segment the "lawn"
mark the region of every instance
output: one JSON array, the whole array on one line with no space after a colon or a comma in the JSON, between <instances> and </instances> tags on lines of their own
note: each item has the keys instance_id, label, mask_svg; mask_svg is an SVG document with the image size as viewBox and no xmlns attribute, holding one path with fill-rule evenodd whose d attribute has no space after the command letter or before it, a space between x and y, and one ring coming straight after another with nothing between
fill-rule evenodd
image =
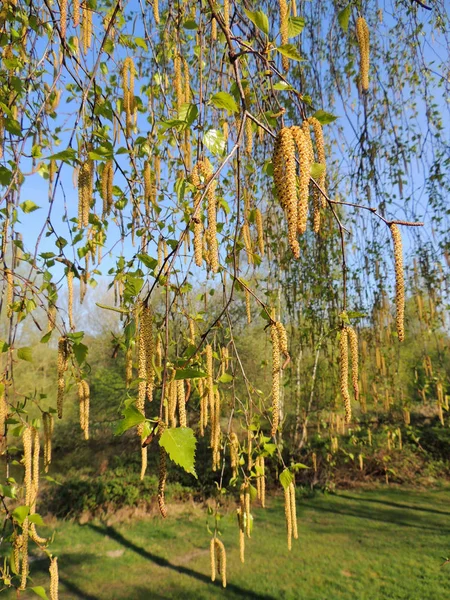
<instances>
[{"instance_id":1,"label":"lawn","mask_svg":"<svg viewBox=\"0 0 450 600\"><path fill-rule=\"evenodd\" d=\"M59 556L60 574L60 598L93 600L206 599L212 598L274 600L287 599L304 600L376 600L380 599L443 600L450 598L450 564L442 566L445 557L450 554L450 490L413 491L386 489L382 491L343 491L335 495L318 495L298 500L299 539L289 553L286 544L282 499L273 499L266 510L258 508L254 511L254 528L251 540L247 540L245 565L239 562L238 535L235 516L231 514L222 520L223 540L227 549L228 583L226 590L209 579L209 535L204 511L190 505L173 507L172 514L166 520L151 518L109 526L98 522L81 525L68 522L56 522L54 552ZM30 567L35 585L42 584L49 588L43 574L47 567L47 561L35 560ZM33 593L24 593L22 599L38 598Z\"/></svg>"}]
</instances>

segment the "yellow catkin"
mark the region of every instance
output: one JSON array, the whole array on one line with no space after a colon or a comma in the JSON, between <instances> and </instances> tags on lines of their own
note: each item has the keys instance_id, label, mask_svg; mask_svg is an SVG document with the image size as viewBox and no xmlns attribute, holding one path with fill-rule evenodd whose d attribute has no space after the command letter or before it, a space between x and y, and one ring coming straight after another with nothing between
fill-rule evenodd
<instances>
[{"instance_id":1,"label":"yellow catkin","mask_svg":"<svg viewBox=\"0 0 450 600\"><path fill-rule=\"evenodd\" d=\"M24 461L24 475L25 497L25 503L27 506L31 506L32 500L32 474L33 476L32 467L32 432L31 427L25 425L22 435L23 448L24 456L23 463Z\"/></svg>"},{"instance_id":2,"label":"yellow catkin","mask_svg":"<svg viewBox=\"0 0 450 600\"><path fill-rule=\"evenodd\" d=\"M183 93L182 76L182 60L180 56L177 51L174 57L174 87L176 102L177 110L179 111L184 101Z\"/></svg>"},{"instance_id":3,"label":"yellow catkin","mask_svg":"<svg viewBox=\"0 0 450 600\"><path fill-rule=\"evenodd\" d=\"M73 289L73 280L74 274L72 269L68 268L66 277L67 277L68 301L68 310L69 326L71 331L75 331L75 327L73 315L73 300L74 296Z\"/></svg>"},{"instance_id":4,"label":"yellow catkin","mask_svg":"<svg viewBox=\"0 0 450 600\"><path fill-rule=\"evenodd\" d=\"M88 5L87 0L85 0L82 6L82 45L84 54L86 54L91 46L92 40L92 11Z\"/></svg>"},{"instance_id":5,"label":"yellow catkin","mask_svg":"<svg viewBox=\"0 0 450 600\"><path fill-rule=\"evenodd\" d=\"M42 416L43 423L44 437L44 469L47 473L52 457L52 439L54 424L53 415L48 412L44 412Z\"/></svg>"},{"instance_id":6,"label":"yellow catkin","mask_svg":"<svg viewBox=\"0 0 450 600\"><path fill-rule=\"evenodd\" d=\"M253 127L251 119L247 118L245 124L245 152L247 156L251 156L253 151Z\"/></svg>"},{"instance_id":7,"label":"yellow catkin","mask_svg":"<svg viewBox=\"0 0 450 600\"><path fill-rule=\"evenodd\" d=\"M65 39L66 35L67 19L67 0L60 0L60 34L62 39Z\"/></svg>"},{"instance_id":8,"label":"yellow catkin","mask_svg":"<svg viewBox=\"0 0 450 600\"><path fill-rule=\"evenodd\" d=\"M90 395L90 391L88 383L84 380L78 381L78 394L80 406L80 427L83 432L85 441L89 439L89 415Z\"/></svg>"},{"instance_id":9,"label":"yellow catkin","mask_svg":"<svg viewBox=\"0 0 450 600\"><path fill-rule=\"evenodd\" d=\"M288 27L289 9L286 0L279 0L280 22L280 29L281 45L288 44L289 39L288 34ZM286 72L289 68L289 58L283 55L282 58L282 67Z\"/></svg>"},{"instance_id":10,"label":"yellow catkin","mask_svg":"<svg viewBox=\"0 0 450 600\"><path fill-rule=\"evenodd\" d=\"M114 161L111 159L105 163L102 173L101 182L101 192L103 203L103 218L109 214L111 210L113 202L113 187L114 165Z\"/></svg>"},{"instance_id":11,"label":"yellow catkin","mask_svg":"<svg viewBox=\"0 0 450 600\"><path fill-rule=\"evenodd\" d=\"M40 461L40 445L39 432L36 428L32 428L32 441L33 445L32 468L32 487L30 503L30 514L34 514L36 509L36 504L39 487Z\"/></svg>"},{"instance_id":12,"label":"yellow catkin","mask_svg":"<svg viewBox=\"0 0 450 600\"><path fill-rule=\"evenodd\" d=\"M263 256L265 252L264 237L263 218L260 210L256 208L255 213L255 220L257 232L257 242L260 255Z\"/></svg>"},{"instance_id":13,"label":"yellow catkin","mask_svg":"<svg viewBox=\"0 0 450 600\"><path fill-rule=\"evenodd\" d=\"M93 161L87 160L80 165L78 176L78 229L89 226L89 217L90 207L92 200L92 188L93 184L92 173L92 169Z\"/></svg>"},{"instance_id":14,"label":"yellow catkin","mask_svg":"<svg viewBox=\"0 0 450 600\"><path fill-rule=\"evenodd\" d=\"M216 537L214 538L217 554L218 570L221 576L222 580L222 585L225 589L227 584L226 575L226 551L223 542Z\"/></svg>"},{"instance_id":15,"label":"yellow catkin","mask_svg":"<svg viewBox=\"0 0 450 600\"><path fill-rule=\"evenodd\" d=\"M325 148L322 125L315 117L311 117L307 120L313 128L316 145L317 155L317 161L323 168L323 170L319 176L317 182L323 192L326 193L326 161ZM313 231L318 234L320 227L320 208L325 206L325 199L321 192L315 187L313 196L314 202Z\"/></svg>"},{"instance_id":16,"label":"yellow catkin","mask_svg":"<svg viewBox=\"0 0 450 600\"><path fill-rule=\"evenodd\" d=\"M277 432L279 423L279 412L280 390L280 371L281 367L280 348L280 344L278 330L276 323L271 323L270 330L272 345L272 422L271 437L275 436Z\"/></svg>"},{"instance_id":17,"label":"yellow catkin","mask_svg":"<svg viewBox=\"0 0 450 600\"><path fill-rule=\"evenodd\" d=\"M358 381L359 377L359 365L358 338L355 330L351 327L347 326L348 335L349 339L350 350L350 354L352 369L352 384L354 392L355 400L358 401L359 399L359 385Z\"/></svg>"},{"instance_id":18,"label":"yellow catkin","mask_svg":"<svg viewBox=\"0 0 450 600\"><path fill-rule=\"evenodd\" d=\"M212 436L212 440L213 462L212 467L213 471L219 470L220 466L220 435L221 433L220 424L221 402L220 393L217 388L214 392L214 411L212 411L213 418L212 419L212 428L211 432Z\"/></svg>"},{"instance_id":19,"label":"yellow catkin","mask_svg":"<svg viewBox=\"0 0 450 600\"><path fill-rule=\"evenodd\" d=\"M49 569L50 577L50 600L58 600L58 593L59 581L58 570L57 557L53 557L51 560Z\"/></svg>"},{"instance_id":20,"label":"yellow catkin","mask_svg":"<svg viewBox=\"0 0 450 600\"><path fill-rule=\"evenodd\" d=\"M211 577L211 581L214 582L216 578L216 549L215 538L212 538L210 542L210 561Z\"/></svg>"},{"instance_id":21,"label":"yellow catkin","mask_svg":"<svg viewBox=\"0 0 450 600\"><path fill-rule=\"evenodd\" d=\"M252 522L251 507L251 498L249 485L248 484L244 486L244 498L245 520L245 532L247 537L250 538L251 536L251 526Z\"/></svg>"},{"instance_id":22,"label":"yellow catkin","mask_svg":"<svg viewBox=\"0 0 450 600\"><path fill-rule=\"evenodd\" d=\"M363 17L358 17L356 23L356 34L359 48L360 58L360 78L361 88L363 92L367 92L369 88L369 75L370 53L370 34L367 22Z\"/></svg>"},{"instance_id":23,"label":"yellow catkin","mask_svg":"<svg viewBox=\"0 0 450 600\"><path fill-rule=\"evenodd\" d=\"M131 134L131 130L133 125L133 116L135 112L134 83L136 72L133 59L130 57L126 57L123 64L122 73L123 101L123 105L126 117L126 133L128 137Z\"/></svg>"},{"instance_id":24,"label":"yellow catkin","mask_svg":"<svg viewBox=\"0 0 450 600\"><path fill-rule=\"evenodd\" d=\"M242 236L247 255L247 260L249 265L253 265L254 263L253 257L252 242L251 238L249 225L246 219L242 228Z\"/></svg>"},{"instance_id":25,"label":"yellow catkin","mask_svg":"<svg viewBox=\"0 0 450 600\"><path fill-rule=\"evenodd\" d=\"M237 471L239 463L239 442L236 433L231 432L229 438L230 460L230 464L232 471L232 476L233 478L237 477Z\"/></svg>"},{"instance_id":26,"label":"yellow catkin","mask_svg":"<svg viewBox=\"0 0 450 600\"><path fill-rule=\"evenodd\" d=\"M237 511L238 518L239 532L240 561L245 564L245 495L241 486L240 501L240 505Z\"/></svg>"},{"instance_id":27,"label":"yellow catkin","mask_svg":"<svg viewBox=\"0 0 450 600\"><path fill-rule=\"evenodd\" d=\"M169 422L171 427L176 427L177 425L176 415L177 403L177 383L174 379L170 381L168 388L168 393L167 400L168 404Z\"/></svg>"},{"instance_id":28,"label":"yellow catkin","mask_svg":"<svg viewBox=\"0 0 450 600\"><path fill-rule=\"evenodd\" d=\"M206 236L208 248L208 253L211 270L216 274L219 265L218 258L217 227L217 201L215 192L216 186L216 181L213 181L209 187L207 193L207 205L208 227L206 232ZM208 159L206 159L200 163L201 172L204 178L206 185L213 174L212 166Z\"/></svg>"},{"instance_id":29,"label":"yellow catkin","mask_svg":"<svg viewBox=\"0 0 450 600\"><path fill-rule=\"evenodd\" d=\"M286 330L284 326L281 322L277 321L275 324L277 330L278 336L279 348L281 352L282 353L286 356L289 356L288 347L288 341L287 334Z\"/></svg>"},{"instance_id":30,"label":"yellow catkin","mask_svg":"<svg viewBox=\"0 0 450 600\"><path fill-rule=\"evenodd\" d=\"M22 555L21 582L18 590L25 590L26 588L28 575L29 571L28 556L28 550L29 528L29 519L30 518L26 517L22 525L22 544L21 549Z\"/></svg>"},{"instance_id":31,"label":"yellow catkin","mask_svg":"<svg viewBox=\"0 0 450 600\"><path fill-rule=\"evenodd\" d=\"M167 476L166 455L166 451L161 445L159 449L160 454L159 465L159 472L158 495L158 503L160 512L163 518L167 518L167 510L165 502L165 488ZM159 427L159 437L161 437L163 433L166 425L160 422Z\"/></svg>"},{"instance_id":32,"label":"yellow catkin","mask_svg":"<svg viewBox=\"0 0 450 600\"><path fill-rule=\"evenodd\" d=\"M142 309L141 322L141 327L143 338L143 342L145 350L145 367L146 389L146 397L149 402L153 402L154 378L154 369L153 364L155 351L153 329L153 318L151 308L145 304Z\"/></svg>"},{"instance_id":33,"label":"yellow catkin","mask_svg":"<svg viewBox=\"0 0 450 600\"><path fill-rule=\"evenodd\" d=\"M308 140L302 128L295 126L290 128L298 151L300 170L298 189L297 230L299 234L304 234L307 226L308 203L309 195L309 186L311 162Z\"/></svg>"},{"instance_id":34,"label":"yellow catkin","mask_svg":"<svg viewBox=\"0 0 450 600\"><path fill-rule=\"evenodd\" d=\"M275 144L273 159L274 181L278 199L282 208L285 210L288 223L288 241L295 258L299 258L300 254L300 249L297 237L298 216L297 199L297 183L296 176L295 145L292 132L289 128L282 128L277 137Z\"/></svg>"},{"instance_id":35,"label":"yellow catkin","mask_svg":"<svg viewBox=\"0 0 450 600\"><path fill-rule=\"evenodd\" d=\"M60 337L58 343L57 373L58 380L57 383L57 410L58 418L61 419L63 412L63 406L65 387L65 382L64 375L67 369L68 365L68 345L67 338L63 337Z\"/></svg>"},{"instance_id":36,"label":"yellow catkin","mask_svg":"<svg viewBox=\"0 0 450 600\"><path fill-rule=\"evenodd\" d=\"M292 515L291 508L292 510L291 500L290 485L284 489L285 505L285 514L287 534L287 540L288 550L291 550L292 544Z\"/></svg>"},{"instance_id":37,"label":"yellow catkin","mask_svg":"<svg viewBox=\"0 0 450 600\"><path fill-rule=\"evenodd\" d=\"M348 388L348 357L348 332L347 328L342 328L339 343L340 352L339 365L340 387L342 397L344 402L345 414L345 422L348 423L351 421L351 403Z\"/></svg>"},{"instance_id":38,"label":"yellow catkin","mask_svg":"<svg viewBox=\"0 0 450 600\"><path fill-rule=\"evenodd\" d=\"M74 27L78 27L80 19L80 1L78 0L73 0L72 5L72 11L73 25Z\"/></svg>"},{"instance_id":39,"label":"yellow catkin","mask_svg":"<svg viewBox=\"0 0 450 600\"><path fill-rule=\"evenodd\" d=\"M8 267L6 270L5 268L6 288L6 300L7 314L8 318L12 316L13 310L12 312L12 307L14 300L14 284L13 273Z\"/></svg>"},{"instance_id":40,"label":"yellow catkin","mask_svg":"<svg viewBox=\"0 0 450 600\"><path fill-rule=\"evenodd\" d=\"M185 385L184 380L177 380L177 392L178 412L180 424L180 427L187 427L186 410L186 406Z\"/></svg>"},{"instance_id":41,"label":"yellow catkin","mask_svg":"<svg viewBox=\"0 0 450 600\"><path fill-rule=\"evenodd\" d=\"M127 348L125 358L125 371L126 387L129 388L131 384L133 377L133 355L132 348L131 346Z\"/></svg>"},{"instance_id":42,"label":"yellow catkin","mask_svg":"<svg viewBox=\"0 0 450 600\"><path fill-rule=\"evenodd\" d=\"M158 26L160 23L159 4L159 0L153 0L153 14L155 22Z\"/></svg>"},{"instance_id":43,"label":"yellow catkin","mask_svg":"<svg viewBox=\"0 0 450 600\"><path fill-rule=\"evenodd\" d=\"M292 481L289 486L290 500L291 510L292 530L292 534L294 539L298 539L298 529L297 525L296 506L296 502L295 487Z\"/></svg>"},{"instance_id":44,"label":"yellow catkin","mask_svg":"<svg viewBox=\"0 0 450 600\"><path fill-rule=\"evenodd\" d=\"M225 28L229 30L230 28L230 4L229 0L224 0L223 5L223 16Z\"/></svg>"},{"instance_id":45,"label":"yellow catkin","mask_svg":"<svg viewBox=\"0 0 450 600\"><path fill-rule=\"evenodd\" d=\"M144 184L144 202L146 207L150 206L152 200L153 194L152 176L151 169L151 165L149 160L146 160L144 166L143 176Z\"/></svg>"},{"instance_id":46,"label":"yellow catkin","mask_svg":"<svg viewBox=\"0 0 450 600\"><path fill-rule=\"evenodd\" d=\"M247 323L250 324L252 320L251 313L251 297L250 293L247 288L246 290L245 288L245 299L246 311Z\"/></svg>"},{"instance_id":47,"label":"yellow catkin","mask_svg":"<svg viewBox=\"0 0 450 600\"><path fill-rule=\"evenodd\" d=\"M256 461L257 473L257 496L260 501L263 508L265 508L265 460L263 456L259 456Z\"/></svg>"},{"instance_id":48,"label":"yellow catkin","mask_svg":"<svg viewBox=\"0 0 450 600\"><path fill-rule=\"evenodd\" d=\"M207 382L208 401L209 409L211 417L211 421L213 422L214 410L215 406L214 389L214 383L213 360L212 346L209 343L205 348L206 367L207 379L206 384Z\"/></svg>"},{"instance_id":49,"label":"yellow catkin","mask_svg":"<svg viewBox=\"0 0 450 600\"><path fill-rule=\"evenodd\" d=\"M194 210L196 210L196 215L193 220L194 224L194 258L196 266L202 266L203 258L203 234L202 211L201 205L197 211L196 209L200 202L201 193L197 192L194 197ZM192 183L199 189L201 185L200 174L200 167L198 163L193 167L192 176Z\"/></svg>"},{"instance_id":50,"label":"yellow catkin","mask_svg":"<svg viewBox=\"0 0 450 600\"><path fill-rule=\"evenodd\" d=\"M314 451L314 453L312 453L312 461L314 473L317 473L317 455Z\"/></svg>"},{"instance_id":51,"label":"yellow catkin","mask_svg":"<svg viewBox=\"0 0 450 600\"><path fill-rule=\"evenodd\" d=\"M5 384L0 382L0 436L5 436L5 423L8 416L8 404L6 399L5 390Z\"/></svg>"},{"instance_id":52,"label":"yellow catkin","mask_svg":"<svg viewBox=\"0 0 450 600\"><path fill-rule=\"evenodd\" d=\"M396 294L395 298L396 306L396 325L398 338L400 342L404 341L405 334L404 329L405 292L403 265L403 255L401 234L399 228L396 224L391 224L390 228L392 236L394 248L395 276L396 286Z\"/></svg>"},{"instance_id":53,"label":"yellow catkin","mask_svg":"<svg viewBox=\"0 0 450 600\"><path fill-rule=\"evenodd\" d=\"M3 158L4 148L4 117L0 112L0 159Z\"/></svg>"}]
</instances>

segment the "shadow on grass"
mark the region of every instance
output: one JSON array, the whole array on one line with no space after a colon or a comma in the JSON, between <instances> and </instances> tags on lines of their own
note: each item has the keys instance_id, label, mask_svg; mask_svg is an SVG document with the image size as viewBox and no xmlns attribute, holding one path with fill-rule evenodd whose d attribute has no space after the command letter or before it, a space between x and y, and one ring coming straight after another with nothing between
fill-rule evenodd
<instances>
[{"instance_id":1,"label":"shadow on grass","mask_svg":"<svg viewBox=\"0 0 450 600\"><path fill-rule=\"evenodd\" d=\"M355 497L349 495L338 493L337 497L359 502L366 502L380 504L395 508L402 509L424 512L432 513L437 515L450 516L450 512L427 508L411 505L388 501L376 499L369 498L361 496Z\"/></svg>"},{"instance_id":2,"label":"shadow on grass","mask_svg":"<svg viewBox=\"0 0 450 600\"><path fill-rule=\"evenodd\" d=\"M87 526L100 534L106 535L120 544L138 554L144 558L151 561L161 567L171 569L178 573L192 577L206 584L220 586L220 582L213 583L209 577L192 569L182 566L173 564L168 560L150 552L142 547L138 546L126 538L113 527L109 526L102 527L91 523ZM277 600L272 596L259 594L251 590L243 588L232 583L227 583L227 591L230 591L237 595L247 598L257 600ZM182 593L185 598L190 597L184 592Z\"/></svg>"},{"instance_id":3,"label":"shadow on grass","mask_svg":"<svg viewBox=\"0 0 450 600\"><path fill-rule=\"evenodd\" d=\"M414 523L405 520L406 514L406 508L409 510L410 506L403 509L398 508L393 510L383 509L378 510L362 506L361 507L339 506L334 502L332 506L328 507L322 506L315 502L310 504L304 503L305 506L316 511L328 513L336 515L341 515L378 522L427 531L431 531L443 534L447 534L450 532L448 528L443 527L439 525L433 526L420 523L420 518L412 514L410 518L414 519ZM344 499L353 500L359 502L360 498L352 498L348 496ZM340 495L335 498L342 498Z\"/></svg>"},{"instance_id":4,"label":"shadow on grass","mask_svg":"<svg viewBox=\"0 0 450 600\"><path fill-rule=\"evenodd\" d=\"M83 600L100 600L100 598L86 592L72 581L66 576L62 574L61 569L64 565L63 561L59 561L59 571L60 595L66 591L70 594L70 598L75 598ZM47 561L40 560L32 563L33 574L37 571L42 573L48 575L48 566ZM87 555L84 554L79 556L75 555L70 555L70 566L72 567L85 563ZM60 588L64 586L65 590Z\"/></svg>"}]
</instances>

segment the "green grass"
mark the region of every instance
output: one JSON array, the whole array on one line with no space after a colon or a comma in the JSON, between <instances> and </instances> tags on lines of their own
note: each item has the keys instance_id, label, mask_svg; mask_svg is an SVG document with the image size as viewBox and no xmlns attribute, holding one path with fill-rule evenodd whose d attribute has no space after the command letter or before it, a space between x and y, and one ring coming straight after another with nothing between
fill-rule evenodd
<instances>
[{"instance_id":1,"label":"green grass","mask_svg":"<svg viewBox=\"0 0 450 600\"><path fill-rule=\"evenodd\" d=\"M234 514L222 519L223 540L227 549L228 571L228 588L224 590L209 580L209 539L204 512L191 506L175 507L167 520L152 518L109 526L99 523L81 525L65 522L57 522L54 551L60 558L60 599L112 600L187 599L216 599L369 600L387 599L422 600L444 600L450 597L450 565L441 566L444 558L450 553L450 489L423 492L390 489L383 491L341 492L337 495L320 495L298 500L299 538L289 553L286 546L282 499L272 500L265 511L259 508L255 510L253 536L246 543L246 564L239 563L238 534ZM44 576L48 563L38 560L30 565L35 584L49 585ZM34 594L23 594L20 599L37 598Z\"/></svg>"}]
</instances>

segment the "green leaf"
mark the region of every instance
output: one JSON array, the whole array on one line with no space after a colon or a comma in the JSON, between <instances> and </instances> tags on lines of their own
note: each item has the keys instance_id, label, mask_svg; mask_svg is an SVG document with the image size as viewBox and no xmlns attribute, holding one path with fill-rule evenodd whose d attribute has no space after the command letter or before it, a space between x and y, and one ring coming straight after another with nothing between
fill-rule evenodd
<instances>
[{"instance_id":1,"label":"green leaf","mask_svg":"<svg viewBox=\"0 0 450 600\"><path fill-rule=\"evenodd\" d=\"M12 171L1 165L0 168L0 185L5 186L5 187L9 185L11 181L12 177Z\"/></svg>"},{"instance_id":2,"label":"green leaf","mask_svg":"<svg viewBox=\"0 0 450 600\"><path fill-rule=\"evenodd\" d=\"M120 435L129 429L145 421L145 416L141 414L137 408L133 404L124 409L123 414L123 418L117 425L114 432L114 435Z\"/></svg>"},{"instance_id":3,"label":"green leaf","mask_svg":"<svg viewBox=\"0 0 450 600\"><path fill-rule=\"evenodd\" d=\"M81 365L85 362L88 352L88 347L85 345L81 343L75 343L77 344L73 344L72 348L76 359L79 365Z\"/></svg>"},{"instance_id":4,"label":"green leaf","mask_svg":"<svg viewBox=\"0 0 450 600\"><path fill-rule=\"evenodd\" d=\"M100 303L96 303L97 306L103 309L108 310L109 310L120 313L127 314L130 312L128 309L124 308L120 308L112 306L105 305Z\"/></svg>"},{"instance_id":5,"label":"green leaf","mask_svg":"<svg viewBox=\"0 0 450 600\"><path fill-rule=\"evenodd\" d=\"M137 47L140 47L147 52L148 51L148 47L144 39L139 37L135 37L134 41Z\"/></svg>"},{"instance_id":6,"label":"green leaf","mask_svg":"<svg viewBox=\"0 0 450 600\"><path fill-rule=\"evenodd\" d=\"M50 339L52 335L53 330L50 330L41 338L40 343L46 344Z\"/></svg>"},{"instance_id":7,"label":"green leaf","mask_svg":"<svg viewBox=\"0 0 450 600\"><path fill-rule=\"evenodd\" d=\"M23 505L15 508L11 514L14 519L20 524L22 524L25 519L29 514L30 509L27 505Z\"/></svg>"},{"instance_id":8,"label":"green leaf","mask_svg":"<svg viewBox=\"0 0 450 600\"><path fill-rule=\"evenodd\" d=\"M286 91L290 91L294 90L293 86L283 81L282 81L275 83L273 87L275 90Z\"/></svg>"},{"instance_id":9,"label":"green leaf","mask_svg":"<svg viewBox=\"0 0 450 600\"><path fill-rule=\"evenodd\" d=\"M67 149L58 153L51 155L46 158L46 160L60 160L62 161L70 164L72 162L76 159L76 151L72 148L67 148Z\"/></svg>"},{"instance_id":10,"label":"green leaf","mask_svg":"<svg viewBox=\"0 0 450 600\"><path fill-rule=\"evenodd\" d=\"M301 469L309 469L310 467L302 463L296 463L291 466L291 468L295 471L297 471Z\"/></svg>"},{"instance_id":11,"label":"green leaf","mask_svg":"<svg viewBox=\"0 0 450 600\"><path fill-rule=\"evenodd\" d=\"M36 210L40 209L41 207L36 204L32 201L30 200L26 200L19 205L23 212L27 214L35 211Z\"/></svg>"},{"instance_id":12,"label":"green leaf","mask_svg":"<svg viewBox=\"0 0 450 600\"><path fill-rule=\"evenodd\" d=\"M269 34L269 23L267 15L262 11L252 11L245 9L244 10L247 16L254 25L264 33L267 35Z\"/></svg>"},{"instance_id":13,"label":"green leaf","mask_svg":"<svg viewBox=\"0 0 450 600\"><path fill-rule=\"evenodd\" d=\"M13 135L18 135L19 137L22 133L21 127L20 123L16 120L11 118L6 118L4 121L4 126L7 131Z\"/></svg>"},{"instance_id":14,"label":"green leaf","mask_svg":"<svg viewBox=\"0 0 450 600\"><path fill-rule=\"evenodd\" d=\"M33 360L32 353L32 349L29 347L23 347L18 349L17 354L19 359L30 362L34 361Z\"/></svg>"},{"instance_id":15,"label":"green leaf","mask_svg":"<svg viewBox=\"0 0 450 600\"><path fill-rule=\"evenodd\" d=\"M37 513L34 514L29 516L29 522L33 523L39 526L44 526L44 522L41 516Z\"/></svg>"},{"instance_id":16,"label":"green leaf","mask_svg":"<svg viewBox=\"0 0 450 600\"><path fill-rule=\"evenodd\" d=\"M153 270L157 267L158 263L156 259L146 254L141 253L137 255L137 258L142 261L143 264L150 269Z\"/></svg>"},{"instance_id":17,"label":"green leaf","mask_svg":"<svg viewBox=\"0 0 450 600\"><path fill-rule=\"evenodd\" d=\"M318 163L313 163L311 166L310 171L310 175L312 178L317 180L323 173L325 169L325 165Z\"/></svg>"},{"instance_id":18,"label":"green leaf","mask_svg":"<svg viewBox=\"0 0 450 600\"><path fill-rule=\"evenodd\" d=\"M218 379L219 382L224 383L229 383L234 380L233 379L232 375L227 373L223 373Z\"/></svg>"},{"instance_id":19,"label":"green leaf","mask_svg":"<svg viewBox=\"0 0 450 600\"><path fill-rule=\"evenodd\" d=\"M187 103L183 103L180 107L178 114L179 120L189 126L197 119L198 113L198 109L196 105Z\"/></svg>"},{"instance_id":20,"label":"green leaf","mask_svg":"<svg viewBox=\"0 0 450 600\"><path fill-rule=\"evenodd\" d=\"M226 92L221 91L217 93L212 96L210 101L216 108L223 109L227 110L229 114L236 113L239 109L237 104L233 96Z\"/></svg>"},{"instance_id":21,"label":"green leaf","mask_svg":"<svg viewBox=\"0 0 450 600\"><path fill-rule=\"evenodd\" d=\"M302 17L289 17L288 22L288 37L293 38L299 35L303 31L305 24L305 19Z\"/></svg>"},{"instance_id":22,"label":"green leaf","mask_svg":"<svg viewBox=\"0 0 450 600\"><path fill-rule=\"evenodd\" d=\"M304 60L301 56L297 48L292 44L284 44L284 45L277 47L278 53L279 52L283 55L293 60L299 61L303 61Z\"/></svg>"},{"instance_id":23,"label":"green leaf","mask_svg":"<svg viewBox=\"0 0 450 600\"><path fill-rule=\"evenodd\" d=\"M279 477L280 482L285 490L288 486L292 483L294 478L292 472L287 468L282 471L282 472Z\"/></svg>"},{"instance_id":24,"label":"green leaf","mask_svg":"<svg viewBox=\"0 0 450 600\"><path fill-rule=\"evenodd\" d=\"M15 486L10 486L0 485L0 494L1 496L10 498L14 499L16 496L16 490Z\"/></svg>"},{"instance_id":25,"label":"green leaf","mask_svg":"<svg viewBox=\"0 0 450 600\"><path fill-rule=\"evenodd\" d=\"M0 339L0 353L2 353L7 352L9 348L9 344L5 341Z\"/></svg>"},{"instance_id":26,"label":"green leaf","mask_svg":"<svg viewBox=\"0 0 450 600\"><path fill-rule=\"evenodd\" d=\"M166 451L173 462L184 468L186 472L190 473L197 478L195 470L195 453L197 440L192 429L188 428L170 428L165 430L160 439L159 443Z\"/></svg>"},{"instance_id":27,"label":"green leaf","mask_svg":"<svg viewBox=\"0 0 450 600\"><path fill-rule=\"evenodd\" d=\"M349 20L351 15L351 5L349 4L343 9L338 13L338 21L340 25L345 32L347 32L349 24Z\"/></svg>"},{"instance_id":28,"label":"green leaf","mask_svg":"<svg viewBox=\"0 0 450 600\"><path fill-rule=\"evenodd\" d=\"M183 28L190 30L194 30L198 28L198 26L197 22L193 19L187 19L187 20L183 22Z\"/></svg>"},{"instance_id":29,"label":"green leaf","mask_svg":"<svg viewBox=\"0 0 450 600\"><path fill-rule=\"evenodd\" d=\"M203 142L207 149L213 154L219 156L223 155L226 145L225 139L223 133L218 130L214 129L210 129L203 135Z\"/></svg>"},{"instance_id":30,"label":"green leaf","mask_svg":"<svg viewBox=\"0 0 450 600\"><path fill-rule=\"evenodd\" d=\"M36 586L29 589L34 592L34 593L44 600L49 600L44 588L41 586Z\"/></svg>"},{"instance_id":31,"label":"green leaf","mask_svg":"<svg viewBox=\"0 0 450 600\"><path fill-rule=\"evenodd\" d=\"M186 369L177 369L175 373L175 380L194 379L207 377L207 374L205 372L192 368L188 368Z\"/></svg>"},{"instance_id":32,"label":"green leaf","mask_svg":"<svg viewBox=\"0 0 450 600\"><path fill-rule=\"evenodd\" d=\"M335 116L323 110L319 110L312 116L314 117L323 125L325 125L334 122L338 117Z\"/></svg>"}]
</instances>

